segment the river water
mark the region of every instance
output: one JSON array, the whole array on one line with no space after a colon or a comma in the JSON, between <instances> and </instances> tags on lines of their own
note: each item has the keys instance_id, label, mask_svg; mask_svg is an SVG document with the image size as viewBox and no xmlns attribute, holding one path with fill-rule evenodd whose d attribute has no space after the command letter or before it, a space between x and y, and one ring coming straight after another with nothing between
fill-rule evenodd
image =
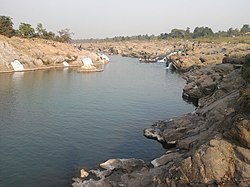
<instances>
[{"instance_id":1,"label":"river water","mask_svg":"<svg viewBox=\"0 0 250 187\"><path fill-rule=\"evenodd\" d=\"M177 74L165 69L165 63L144 64L135 59L113 56L110 63L106 65L104 72L92 73L78 73L73 69L60 69L8 74L0 74L0 186L14 187L19 186L34 187L43 187L70 186L72 177L79 176L79 171L82 167L89 168L97 167L99 163L103 162L110 158L141 158L148 162L166 151L155 141L147 139L142 134L144 128L148 127L158 120L171 118L194 110L194 106L183 101L181 96L185 81Z\"/></svg>"}]
</instances>

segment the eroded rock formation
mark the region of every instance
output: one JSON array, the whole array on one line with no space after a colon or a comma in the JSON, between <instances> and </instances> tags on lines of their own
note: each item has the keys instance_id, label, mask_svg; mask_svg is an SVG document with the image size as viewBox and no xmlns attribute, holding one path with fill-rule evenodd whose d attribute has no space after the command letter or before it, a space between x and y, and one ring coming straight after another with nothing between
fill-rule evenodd
<instances>
[{"instance_id":1,"label":"eroded rock formation","mask_svg":"<svg viewBox=\"0 0 250 187\"><path fill-rule=\"evenodd\" d=\"M9 72L13 71L11 64L14 60L20 61L23 66L25 70L31 70L47 68L52 67L64 67L63 62L67 62L71 66L83 66L82 58L86 57L91 58L94 64L103 64L103 60L100 56L95 53L83 50L80 50L71 44L62 43L40 39L34 38L36 39L27 39L16 37L8 38L4 36L0 35L0 72Z\"/></svg>"}]
</instances>

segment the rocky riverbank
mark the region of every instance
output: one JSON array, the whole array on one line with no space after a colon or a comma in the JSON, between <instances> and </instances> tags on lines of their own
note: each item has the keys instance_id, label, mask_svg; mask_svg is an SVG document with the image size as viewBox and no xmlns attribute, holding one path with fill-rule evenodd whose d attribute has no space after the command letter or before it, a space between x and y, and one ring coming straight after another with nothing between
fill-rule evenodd
<instances>
[{"instance_id":1,"label":"rocky riverbank","mask_svg":"<svg viewBox=\"0 0 250 187\"><path fill-rule=\"evenodd\" d=\"M18 60L24 68L24 70L32 70L52 68L59 67L64 67L65 62L71 66L79 66L79 67L83 65L82 59L86 57L90 58L93 62L94 66L95 65L103 64L103 60L100 55L98 55L95 53L83 50L79 50L79 49L70 44L63 43L40 39L35 38L33 39L27 39L15 37L8 38L0 34L0 72L13 72L14 70L11 64L14 60Z\"/></svg>"},{"instance_id":2,"label":"rocky riverbank","mask_svg":"<svg viewBox=\"0 0 250 187\"><path fill-rule=\"evenodd\" d=\"M234 64L233 60L229 63L211 65L204 68L189 71L184 76L188 83L183 90L183 96L189 100L197 100L198 106L194 112L177 118L157 122L150 127L144 130L144 136L157 140L167 149L165 154L147 164L143 160L137 159L113 159L101 164L99 169L87 171L89 175L85 175L80 178L75 178L74 187L87 186L146 186L250 186L250 180L250 89L249 85L250 81L250 54L246 57L242 57L244 63L243 67Z\"/></svg>"},{"instance_id":3,"label":"rocky riverbank","mask_svg":"<svg viewBox=\"0 0 250 187\"><path fill-rule=\"evenodd\" d=\"M101 51L105 53L119 55L127 57L133 57L140 58L146 62L152 62L148 59L153 59L162 58L167 56L173 52L169 60L174 61L174 67L179 70L187 71L193 67L204 67L211 64L215 64L222 61L225 56L241 56L250 53L250 45L244 42L240 43L232 40L235 39L231 37L232 41L223 42L214 40L216 42L206 41L201 41L177 40L160 40L134 41L112 42L107 42L85 43L81 44L81 47L86 50L93 51Z\"/></svg>"}]
</instances>

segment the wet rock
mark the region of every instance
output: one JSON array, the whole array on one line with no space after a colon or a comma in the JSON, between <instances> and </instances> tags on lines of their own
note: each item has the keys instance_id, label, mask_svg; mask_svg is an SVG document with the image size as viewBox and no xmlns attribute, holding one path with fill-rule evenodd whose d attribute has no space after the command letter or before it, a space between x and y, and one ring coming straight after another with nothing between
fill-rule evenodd
<instances>
[{"instance_id":1,"label":"wet rock","mask_svg":"<svg viewBox=\"0 0 250 187\"><path fill-rule=\"evenodd\" d=\"M102 171L98 169L94 170L90 170L90 173L94 174L97 178L103 179L108 176L114 171L110 170L102 170Z\"/></svg>"},{"instance_id":2,"label":"wet rock","mask_svg":"<svg viewBox=\"0 0 250 187\"><path fill-rule=\"evenodd\" d=\"M145 137L152 139L154 139L160 142L163 142L164 140L160 133L161 132L157 130L159 129L153 128L146 128L148 129L144 129L143 134Z\"/></svg>"}]
</instances>

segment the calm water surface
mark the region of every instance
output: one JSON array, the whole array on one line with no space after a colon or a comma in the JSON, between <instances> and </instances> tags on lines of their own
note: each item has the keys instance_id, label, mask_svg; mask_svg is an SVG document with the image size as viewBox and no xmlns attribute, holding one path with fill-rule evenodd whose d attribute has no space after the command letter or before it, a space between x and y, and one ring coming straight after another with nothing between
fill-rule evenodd
<instances>
[{"instance_id":1,"label":"calm water surface","mask_svg":"<svg viewBox=\"0 0 250 187\"><path fill-rule=\"evenodd\" d=\"M140 158L149 161L157 157L165 151L160 144L152 140L144 138L142 134L144 128L148 127L156 121L173 117L192 111L195 107L182 101L181 93L185 82L179 75L166 70L163 63L147 64L139 63L137 59L117 57L111 57L112 62L106 65L105 72L84 74L71 69L52 70L9 74L0 74L0 186L14 187L18 186L35 187L33 186L43 187L70 186L72 176L79 176L79 169L83 167L91 168L110 158Z\"/></svg>"}]
</instances>

